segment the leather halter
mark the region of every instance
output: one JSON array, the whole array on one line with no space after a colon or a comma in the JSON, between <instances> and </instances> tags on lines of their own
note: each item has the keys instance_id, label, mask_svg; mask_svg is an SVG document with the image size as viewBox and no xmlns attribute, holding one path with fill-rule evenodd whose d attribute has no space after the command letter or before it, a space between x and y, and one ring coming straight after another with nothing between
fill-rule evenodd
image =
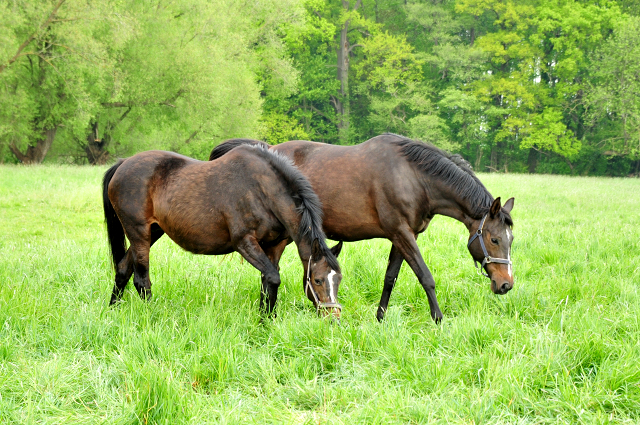
<instances>
[{"instance_id":1,"label":"leather halter","mask_svg":"<svg viewBox=\"0 0 640 425\"><path fill-rule=\"evenodd\" d=\"M486 249L482 236L483 227L488 214L485 214L481 221L480 225L477 231L470 238L468 244L468 249L473 241L477 238L480 242L484 257L480 267L478 267L478 261L474 259L474 263L480 274L484 275L486 277L491 277L486 273L484 271L486 265L490 263L498 263L503 264L512 265L512 261L508 259L498 258L494 258L489 255Z\"/></svg>"},{"instance_id":2,"label":"leather halter","mask_svg":"<svg viewBox=\"0 0 640 425\"><path fill-rule=\"evenodd\" d=\"M340 303L335 302L321 303L318 296L311 283L310 277L310 273L311 257L309 257L308 265L307 270L307 275L305 287L305 291L310 290L313 297L315 301L316 307L317 312L319 312L321 308L338 308L341 312L342 306Z\"/></svg>"}]
</instances>

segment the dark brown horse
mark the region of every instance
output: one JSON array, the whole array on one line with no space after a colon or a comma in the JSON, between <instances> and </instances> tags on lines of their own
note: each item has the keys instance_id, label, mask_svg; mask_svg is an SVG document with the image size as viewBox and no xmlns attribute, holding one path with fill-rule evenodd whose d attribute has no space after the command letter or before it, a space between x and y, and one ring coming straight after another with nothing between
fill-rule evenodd
<instances>
[{"instance_id":1,"label":"dark brown horse","mask_svg":"<svg viewBox=\"0 0 640 425\"><path fill-rule=\"evenodd\" d=\"M474 260L481 263L481 270L491 279L491 288L495 294L505 294L514 286L510 250L513 239L511 228L513 224L510 213L515 201L510 199L502 206L499 197L495 200L475 175L466 161L457 155L451 155L433 146L392 134L383 134L356 146L340 146L304 141L291 141L269 148L289 157L309 180L323 205L324 229L329 238L342 241L355 241L373 238L386 238L392 242L377 318L383 320L392 291L403 260L407 261L427 294L432 318L439 322L442 316L436 297L434 278L423 260L416 241L417 236L426 230L434 215L439 214L451 217L465 224L470 233L468 248ZM237 146L246 144L268 146L264 142L248 139L232 139L213 148L210 159L221 157ZM283 241L279 248L283 250L287 242Z\"/></svg>"},{"instance_id":2,"label":"dark brown horse","mask_svg":"<svg viewBox=\"0 0 640 425\"><path fill-rule=\"evenodd\" d=\"M261 307L271 313L275 306L280 279L278 264L282 252L279 248L283 241L295 240L305 275L305 292L318 310L339 317L341 307L337 302L337 292L342 277L336 257L341 249L340 244L330 250L326 245L321 216L322 206L308 181L287 158L259 147L245 146L214 162L199 161L170 152L154 151L144 152L119 162L106 171L103 182L103 198L105 217L116 275L111 304L119 301L130 277L134 273L134 285L142 298L151 296L151 283L149 279L149 249L165 233L184 249L197 254L218 255L236 251L262 273ZM129 249L125 248L125 234L130 243Z\"/></svg>"}]
</instances>

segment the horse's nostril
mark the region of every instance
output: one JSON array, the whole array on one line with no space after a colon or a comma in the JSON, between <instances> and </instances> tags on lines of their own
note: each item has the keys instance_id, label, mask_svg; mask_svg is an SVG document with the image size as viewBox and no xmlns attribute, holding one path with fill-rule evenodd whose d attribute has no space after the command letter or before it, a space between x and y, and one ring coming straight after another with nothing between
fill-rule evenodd
<instances>
[{"instance_id":1,"label":"horse's nostril","mask_svg":"<svg viewBox=\"0 0 640 425\"><path fill-rule=\"evenodd\" d=\"M509 290L508 283L506 282L502 285L501 289L503 292L507 292Z\"/></svg>"}]
</instances>

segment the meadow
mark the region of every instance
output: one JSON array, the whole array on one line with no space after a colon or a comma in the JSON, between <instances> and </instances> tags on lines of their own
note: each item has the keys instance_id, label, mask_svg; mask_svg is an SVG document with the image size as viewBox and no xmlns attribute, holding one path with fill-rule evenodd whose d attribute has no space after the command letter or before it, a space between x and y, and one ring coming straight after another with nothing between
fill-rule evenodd
<instances>
[{"instance_id":1,"label":"meadow","mask_svg":"<svg viewBox=\"0 0 640 425\"><path fill-rule=\"evenodd\" d=\"M344 276L338 298L344 306L341 324L319 318L302 292L302 267L292 246L284 253L277 318L262 320L258 308L260 274L236 254L224 257L197 256L184 252L165 236L150 251L154 300L142 302L130 283L121 306L107 307L113 281L102 215L100 180L106 168L47 166L30 167L0 166L0 423L48 424L367 423L557 424L640 423L640 180L484 173L479 176L494 196L515 197L513 258L516 281L514 289L503 297L491 293L488 279L477 274L466 248L468 233L462 223L438 216L418 242L436 281L436 292L445 318L440 326L431 321L426 296L408 266L404 263L383 324L375 320L390 243L376 240L345 244L340 259Z\"/></svg>"}]
</instances>

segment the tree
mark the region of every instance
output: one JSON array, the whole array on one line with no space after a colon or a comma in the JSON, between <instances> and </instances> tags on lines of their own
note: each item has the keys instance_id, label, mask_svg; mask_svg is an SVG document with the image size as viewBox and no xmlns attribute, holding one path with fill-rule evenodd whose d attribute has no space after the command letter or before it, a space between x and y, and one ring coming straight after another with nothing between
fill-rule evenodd
<instances>
[{"instance_id":1,"label":"tree","mask_svg":"<svg viewBox=\"0 0 640 425\"><path fill-rule=\"evenodd\" d=\"M3 107L0 113L0 138L22 162L41 162L56 136L54 151L94 163L105 163L111 153L130 154L147 148L163 148L205 158L214 140L238 136L257 136L262 108L261 94L275 98L288 96L296 90L298 73L292 66L282 39L284 31L301 24L303 10L298 0L276 1L190 0L178 3L162 0L117 2L109 0L61 0L42 2L15 0L10 6L4 4L0 33L4 41L0 56L0 97Z\"/></svg>"},{"instance_id":2,"label":"tree","mask_svg":"<svg viewBox=\"0 0 640 425\"><path fill-rule=\"evenodd\" d=\"M619 129L612 136L604 138L601 142L606 155L610 157L623 157L635 162L635 174L640 173L640 17L630 17L614 30L614 35L610 38L598 49L594 52L591 68L593 79L588 85L585 102L588 108L587 115L591 126L605 125L608 120Z\"/></svg>"},{"instance_id":3,"label":"tree","mask_svg":"<svg viewBox=\"0 0 640 425\"><path fill-rule=\"evenodd\" d=\"M183 2L134 3L128 11L138 19L139 30L121 51L121 61L116 75L101 101L102 109L95 118L101 136L93 143L85 134L93 134L93 125L75 137L84 150L99 153L116 148L123 153L132 153L143 148L157 147L173 150L197 157L206 157L214 141L232 137L257 137L262 104L261 94L275 98L290 95L296 88L298 76L289 59L280 33L283 27L299 25L303 13L297 1L238 2L227 0L210 1L192 0ZM148 140L148 145L141 144L140 140ZM114 139L119 144L112 147Z\"/></svg>"},{"instance_id":4,"label":"tree","mask_svg":"<svg viewBox=\"0 0 640 425\"><path fill-rule=\"evenodd\" d=\"M83 0L68 1L62 0L34 2L23 0L16 0L0 5L0 92L0 143L7 144L18 161L25 163L37 163L42 162L61 128L82 126L98 106L94 97L106 75L113 73L114 61L108 50L116 48L131 34L124 28L118 28L117 34L112 5L108 2L96 3Z\"/></svg>"}]
</instances>

